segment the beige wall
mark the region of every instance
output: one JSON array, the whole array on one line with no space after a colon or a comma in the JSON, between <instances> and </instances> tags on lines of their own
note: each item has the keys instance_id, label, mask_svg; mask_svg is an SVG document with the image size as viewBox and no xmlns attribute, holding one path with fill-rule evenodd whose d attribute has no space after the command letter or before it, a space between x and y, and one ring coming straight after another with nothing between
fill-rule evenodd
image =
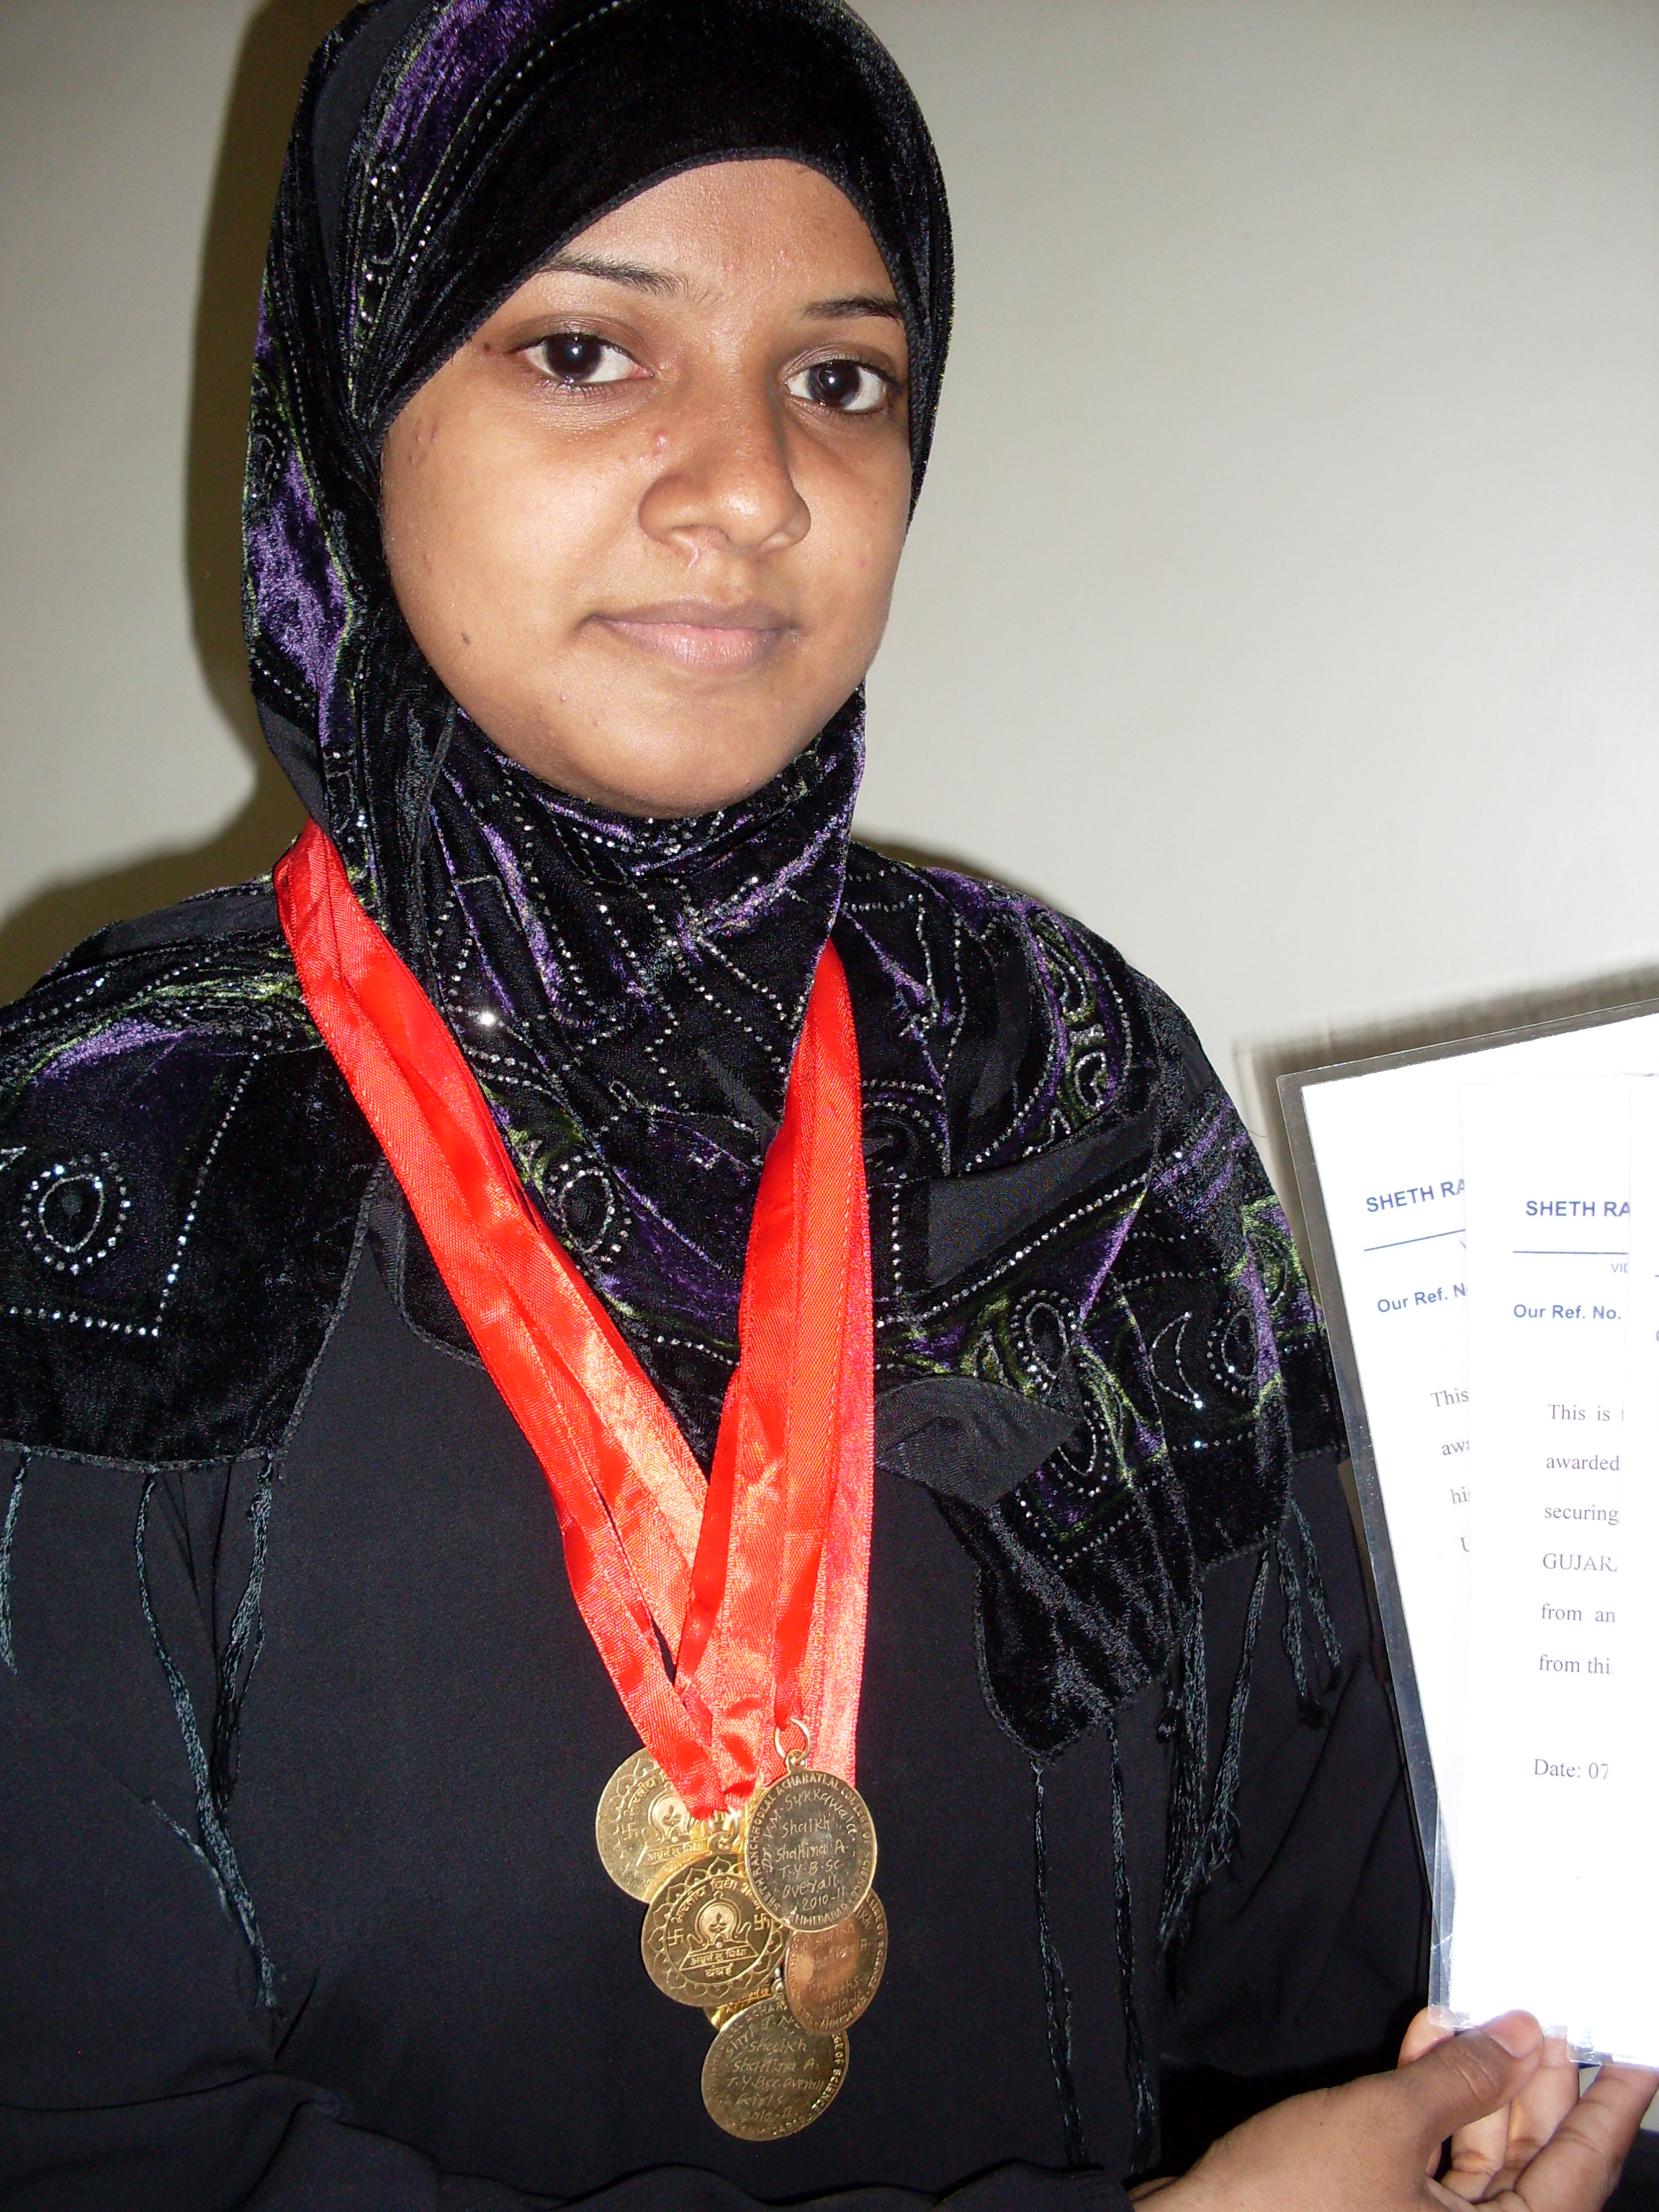
<instances>
[{"instance_id":1,"label":"beige wall","mask_svg":"<svg viewBox=\"0 0 1659 2212\"><path fill-rule=\"evenodd\" d=\"M962 312L934 465L875 678L866 830L972 860L1042 890L1111 936L1184 1001L1225 1073L1237 1041L1659 959L1659 16L1651 0L872 0L866 10L911 72L939 137L958 217ZM235 687L235 454L260 238L301 51L329 12L327 0L0 0L0 990L15 988L83 927L270 860L294 815L256 755Z\"/></svg>"},{"instance_id":2,"label":"beige wall","mask_svg":"<svg viewBox=\"0 0 1659 2212\"><path fill-rule=\"evenodd\" d=\"M280 156L281 125L229 95L251 11L243 0L0 0L0 996L9 996L78 934L104 920L267 863L293 816L254 757L252 712L236 662L235 449L244 414L260 249ZM252 55L252 79L285 76L280 100L291 103L303 61L284 59L268 33Z\"/></svg>"}]
</instances>

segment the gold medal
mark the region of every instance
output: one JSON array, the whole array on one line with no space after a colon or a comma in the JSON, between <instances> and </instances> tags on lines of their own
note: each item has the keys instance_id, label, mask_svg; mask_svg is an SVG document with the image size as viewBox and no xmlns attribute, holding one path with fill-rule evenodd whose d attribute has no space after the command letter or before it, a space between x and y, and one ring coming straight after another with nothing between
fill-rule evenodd
<instances>
[{"instance_id":1,"label":"gold medal","mask_svg":"<svg viewBox=\"0 0 1659 2212\"><path fill-rule=\"evenodd\" d=\"M873 1889L851 1918L821 1934L791 1933L786 1947L782 1990L787 2007L797 2024L813 2034L832 2034L850 2027L869 2006L880 1984L887 1958L888 1929L884 1909Z\"/></svg>"},{"instance_id":2,"label":"gold medal","mask_svg":"<svg viewBox=\"0 0 1659 2212\"><path fill-rule=\"evenodd\" d=\"M698 1858L672 1875L656 1893L646 1916L641 1942L646 1968L659 1989L675 2001L706 2009L738 2003L769 1992L782 1959L786 1932L757 1904L737 1857L720 1852Z\"/></svg>"},{"instance_id":3,"label":"gold medal","mask_svg":"<svg viewBox=\"0 0 1659 2212\"><path fill-rule=\"evenodd\" d=\"M750 1887L763 1909L790 1929L809 1934L827 1932L854 1916L872 1890L877 1856L876 1835L869 1813L857 1790L830 1771L793 1765L752 1805L744 1829L744 1860Z\"/></svg>"},{"instance_id":4,"label":"gold medal","mask_svg":"<svg viewBox=\"0 0 1659 2212\"><path fill-rule=\"evenodd\" d=\"M747 2006L721 2028L704 2060L702 2080L704 2103L714 2123L731 2136L750 2142L774 2141L795 2134L819 2118L838 2094L848 2070L848 2045L844 2034L818 2035L805 2032L791 2017L781 1998Z\"/></svg>"},{"instance_id":5,"label":"gold medal","mask_svg":"<svg viewBox=\"0 0 1659 2212\"><path fill-rule=\"evenodd\" d=\"M599 1801L595 1824L598 1852L608 1875L627 1894L647 1903L669 1875L709 1849L710 1832L707 1825L694 1819L655 1759L643 1748L622 1764L608 1782Z\"/></svg>"}]
</instances>

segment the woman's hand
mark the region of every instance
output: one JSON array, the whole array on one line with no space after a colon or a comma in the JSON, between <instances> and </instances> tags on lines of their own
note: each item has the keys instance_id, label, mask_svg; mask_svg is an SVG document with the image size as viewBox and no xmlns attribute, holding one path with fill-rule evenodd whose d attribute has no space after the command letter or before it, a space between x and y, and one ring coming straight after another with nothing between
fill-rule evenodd
<instances>
[{"instance_id":1,"label":"woman's hand","mask_svg":"<svg viewBox=\"0 0 1659 2212\"><path fill-rule=\"evenodd\" d=\"M1571 2212L1600 2206L1614 2185L1643 2112L1659 2086L1659 2075L1642 2069L1604 2067L1584 2098L1580 2096L1578 2064L1566 2044L1554 2038L1542 2038L1538 2069L1511 2102L1452 2134L1450 2162L1441 2185L1455 2200ZM1453 2037L1455 2031L1425 2011L1414 2018L1403 2040L1399 2065L1406 2069Z\"/></svg>"},{"instance_id":2,"label":"woman's hand","mask_svg":"<svg viewBox=\"0 0 1659 2212\"><path fill-rule=\"evenodd\" d=\"M1527 2014L1510 2014L1477 2032L1453 2034L1420 2015L1408 2032L1398 2071L1288 2100L1254 2118L1218 2141L1188 2176L1136 2191L1136 2200L1156 2196L1158 2212L1460 2212L1473 2201L1510 2212L1598 2212L1614 2185L1644 2109L1659 2087L1659 2074L1607 2066L1580 2100L1576 2067ZM1447 2137L1452 2138L1454 2162L1443 2183L1434 2179Z\"/></svg>"}]
</instances>

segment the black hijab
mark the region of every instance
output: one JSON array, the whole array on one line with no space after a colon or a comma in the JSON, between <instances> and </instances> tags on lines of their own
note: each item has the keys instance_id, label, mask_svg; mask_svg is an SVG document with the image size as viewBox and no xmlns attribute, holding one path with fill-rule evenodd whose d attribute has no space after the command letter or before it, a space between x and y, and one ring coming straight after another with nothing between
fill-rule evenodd
<instances>
[{"instance_id":1,"label":"black hijab","mask_svg":"<svg viewBox=\"0 0 1659 2212\"><path fill-rule=\"evenodd\" d=\"M920 112L890 57L839 0L388 0L356 12L318 54L297 118L275 223L259 337L246 496L246 611L253 688L270 742L311 811L339 846L357 891L447 1017L499 1118L527 1188L617 1315L706 1462L731 1362L748 1222L814 971L840 905L861 754L861 697L854 696L809 751L754 798L693 821L640 821L555 793L500 754L447 696L413 641L392 598L378 534L379 453L386 429L405 401L548 256L609 209L689 167L731 158L785 155L831 178L866 218L890 272L910 341L913 489L919 489L933 429L951 313L951 237L941 177Z\"/></svg>"},{"instance_id":2,"label":"black hijab","mask_svg":"<svg viewBox=\"0 0 1659 2212\"><path fill-rule=\"evenodd\" d=\"M1178 1689L1176 1783L1164 1931L1172 1941L1228 1842L1243 1687L1214 1790L1208 1785L1200 1587L1209 1565L1258 1548L1257 1620L1270 1558L1297 1584L1282 1527L1292 1455L1340 1438L1318 1318L1279 1208L1231 1104L1179 1012L1087 930L1013 893L885 861L849 842L862 751L862 697L854 696L800 757L750 799L693 820L631 820L558 793L501 755L448 696L410 637L387 581L376 517L379 445L397 410L539 263L605 210L677 171L727 157L787 155L830 177L864 216L889 268L910 337L913 491L921 487L951 310L949 216L927 131L894 63L841 0L386 0L352 16L313 64L280 192L258 351L246 501L246 610L253 687L274 750L343 856L356 890L448 1019L535 1200L600 1294L707 1465L735 1349L737 1303L753 1200L818 957L832 931L852 983L862 1066L876 1277L878 1430L885 1466L928 1485L979 1566L984 1682L994 1711L1035 1754L1054 1753L1160 1674Z\"/></svg>"}]
</instances>

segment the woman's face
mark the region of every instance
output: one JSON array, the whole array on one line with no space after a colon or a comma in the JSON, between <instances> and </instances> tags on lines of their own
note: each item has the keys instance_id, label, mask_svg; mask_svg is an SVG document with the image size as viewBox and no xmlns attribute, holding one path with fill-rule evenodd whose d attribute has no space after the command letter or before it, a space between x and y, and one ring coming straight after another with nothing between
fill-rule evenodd
<instances>
[{"instance_id":1,"label":"woman's face","mask_svg":"<svg viewBox=\"0 0 1659 2212\"><path fill-rule=\"evenodd\" d=\"M694 814L731 801L761 786L810 741L864 677L884 630L908 511L908 345L889 276L866 225L838 189L804 166L772 159L701 167L644 192L586 231L527 283L410 401L388 431L382 461L382 528L392 584L414 637L451 693L500 749L560 789L635 814Z\"/></svg>"}]
</instances>

